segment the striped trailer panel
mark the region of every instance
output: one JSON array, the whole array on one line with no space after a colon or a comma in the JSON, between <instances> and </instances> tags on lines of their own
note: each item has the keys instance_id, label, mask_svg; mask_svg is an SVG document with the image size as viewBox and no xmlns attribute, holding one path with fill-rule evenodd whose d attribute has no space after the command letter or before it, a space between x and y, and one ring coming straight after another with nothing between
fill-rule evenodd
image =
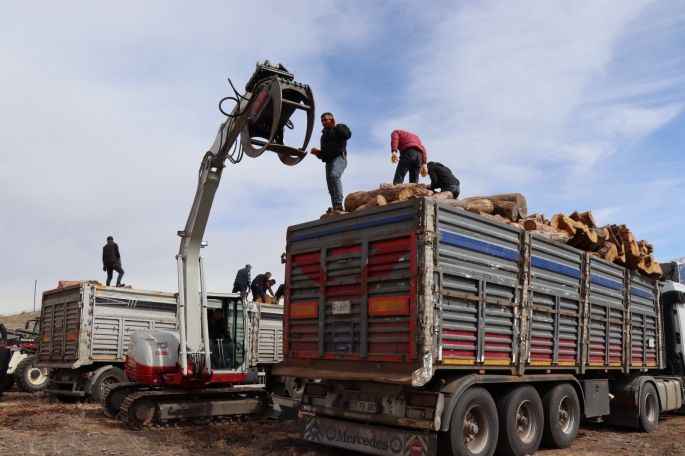
<instances>
[{"instance_id":1,"label":"striped trailer panel","mask_svg":"<svg viewBox=\"0 0 685 456\"><path fill-rule=\"evenodd\" d=\"M530 286L528 297L531 303L530 346L526 363L530 366L560 367L577 366L581 363L582 325L582 305L581 296L582 278L581 274L583 257L581 252L564 244L554 243L544 236L531 235Z\"/></svg>"},{"instance_id":2,"label":"striped trailer panel","mask_svg":"<svg viewBox=\"0 0 685 456\"><path fill-rule=\"evenodd\" d=\"M440 285L440 303L439 356L443 364L498 366L513 364L515 360L516 344L519 263L520 237L518 230L501 223L484 218L465 211L440 205L437 218L438 245L437 252L437 266L434 275Z\"/></svg>"},{"instance_id":3,"label":"striped trailer panel","mask_svg":"<svg viewBox=\"0 0 685 456\"><path fill-rule=\"evenodd\" d=\"M616 367L624 365L626 311L624 279L625 271L622 267L598 258L588 256L590 265L589 306L588 317L586 321L589 337L587 349L587 365L589 369L595 368Z\"/></svg>"},{"instance_id":4,"label":"striped trailer panel","mask_svg":"<svg viewBox=\"0 0 685 456\"><path fill-rule=\"evenodd\" d=\"M632 271L627 271L628 279L630 286L630 366L636 368L662 366L662 340L658 330L661 326L660 308L658 304L658 291L654 281Z\"/></svg>"}]
</instances>

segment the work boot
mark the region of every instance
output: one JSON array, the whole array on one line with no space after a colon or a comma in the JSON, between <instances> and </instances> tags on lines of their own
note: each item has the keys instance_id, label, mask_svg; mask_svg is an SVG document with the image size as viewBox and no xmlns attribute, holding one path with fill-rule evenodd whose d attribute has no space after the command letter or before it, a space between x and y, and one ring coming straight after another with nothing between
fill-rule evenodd
<instances>
[{"instance_id":1,"label":"work boot","mask_svg":"<svg viewBox=\"0 0 685 456\"><path fill-rule=\"evenodd\" d=\"M334 211L344 211L343 205L339 204L341 205L337 205L334 207Z\"/></svg>"},{"instance_id":2,"label":"work boot","mask_svg":"<svg viewBox=\"0 0 685 456\"><path fill-rule=\"evenodd\" d=\"M334 209L331 207L329 207L326 212L326 214L330 214L332 213Z\"/></svg>"},{"instance_id":3,"label":"work boot","mask_svg":"<svg viewBox=\"0 0 685 456\"><path fill-rule=\"evenodd\" d=\"M119 283L115 285L117 286L115 287L125 287L125 284L121 283Z\"/></svg>"}]
</instances>

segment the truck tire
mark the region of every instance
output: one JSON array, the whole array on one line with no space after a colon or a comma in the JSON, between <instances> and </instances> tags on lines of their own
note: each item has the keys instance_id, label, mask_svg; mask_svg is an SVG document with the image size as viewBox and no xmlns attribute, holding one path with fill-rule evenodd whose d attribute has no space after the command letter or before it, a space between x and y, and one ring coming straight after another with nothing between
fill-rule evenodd
<instances>
[{"instance_id":1,"label":"truck tire","mask_svg":"<svg viewBox=\"0 0 685 456\"><path fill-rule=\"evenodd\" d=\"M94 401L98 403L101 403L102 394L105 388L114 384L119 383L128 382L128 379L123 371L118 368L114 367L101 373L93 382L91 388L91 396Z\"/></svg>"},{"instance_id":2,"label":"truck tire","mask_svg":"<svg viewBox=\"0 0 685 456\"><path fill-rule=\"evenodd\" d=\"M48 385L49 380L47 368L41 368L35 367L39 360L38 355L32 355L21 361L17 366L14 373L15 381L19 390L23 392L29 392L31 393L40 391Z\"/></svg>"},{"instance_id":3,"label":"truck tire","mask_svg":"<svg viewBox=\"0 0 685 456\"><path fill-rule=\"evenodd\" d=\"M7 392L11 389L15 382L14 377L14 375L7 375L3 386L3 392Z\"/></svg>"},{"instance_id":4,"label":"truck tire","mask_svg":"<svg viewBox=\"0 0 685 456\"><path fill-rule=\"evenodd\" d=\"M647 382L642 385L640 396L640 415L638 421L639 429L643 432L651 432L657 428L659 417L659 401L656 390L652 383Z\"/></svg>"},{"instance_id":5,"label":"truck tire","mask_svg":"<svg viewBox=\"0 0 685 456\"><path fill-rule=\"evenodd\" d=\"M301 400L304 390L304 383L303 379L299 378L287 377L285 381L285 387L286 391L291 398L297 400Z\"/></svg>"},{"instance_id":6,"label":"truck tire","mask_svg":"<svg viewBox=\"0 0 685 456\"><path fill-rule=\"evenodd\" d=\"M489 393L484 388L472 387L465 391L458 400L452 414L449 432L439 433L439 439L440 451L436 454L455 455L492 456L497 445L498 431L497 409L494 401Z\"/></svg>"},{"instance_id":7,"label":"truck tire","mask_svg":"<svg viewBox=\"0 0 685 456\"><path fill-rule=\"evenodd\" d=\"M501 398L498 403L499 427L499 435L497 447L498 454L510 456L522 456L535 454L541 441L543 432L543 410L541 400L536 390L532 386L526 385L515 388Z\"/></svg>"},{"instance_id":8,"label":"truck tire","mask_svg":"<svg viewBox=\"0 0 685 456\"><path fill-rule=\"evenodd\" d=\"M578 432L580 420L580 404L574 387L568 383L562 383L554 387L542 396L542 402L544 413L544 427L542 440L548 446L553 448L562 449L570 447L576 438Z\"/></svg>"}]
</instances>

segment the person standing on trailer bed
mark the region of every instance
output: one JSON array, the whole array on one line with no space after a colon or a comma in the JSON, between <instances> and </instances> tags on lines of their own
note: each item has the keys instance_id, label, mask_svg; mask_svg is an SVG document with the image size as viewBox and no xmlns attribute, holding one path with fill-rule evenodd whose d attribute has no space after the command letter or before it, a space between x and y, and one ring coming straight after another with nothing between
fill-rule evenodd
<instances>
[{"instance_id":1,"label":"person standing on trailer bed","mask_svg":"<svg viewBox=\"0 0 685 456\"><path fill-rule=\"evenodd\" d=\"M329 193L331 198L332 206L327 212L339 211L343 211L343 191L341 177L347 165L347 141L352 134L349 128L343 124L337 124L333 116L329 111L321 115L321 120L323 127L320 143L321 149L312 148L310 153L316 156L326 164L326 179Z\"/></svg>"},{"instance_id":2,"label":"person standing on trailer bed","mask_svg":"<svg viewBox=\"0 0 685 456\"><path fill-rule=\"evenodd\" d=\"M418 136L412 133L401 130L396 130L391 133L391 149L392 155L391 159L392 163L397 163L396 171L393 180L393 184L398 184L403 183L405 176L409 171L409 183L418 183L419 179L419 174L425 178L428 172L426 167L427 159L427 153Z\"/></svg>"},{"instance_id":3,"label":"person standing on trailer bed","mask_svg":"<svg viewBox=\"0 0 685 456\"><path fill-rule=\"evenodd\" d=\"M113 240L113 236L107 236L107 243L103 248L103 254L102 258L103 266L103 271L107 271L107 277L106 286L110 286L114 270L118 273L116 285L118 287L126 286L121 281L125 271L122 268L122 262L117 244Z\"/></svg>"},{"instance_id":4,"label":"person standing on trailer bed","mask_svg":"<svg viewBox=\"0 0 685 456\"><path fill-rule=\"evenodd\" d=\"M250 272L252 267L249 263L244 268L239 270L237 274L235 279L233 288L232 293L240 293L247 296L251 282L251 274Z\"/></svg>"},{"instance_id":5,"label":"person standing on trailer bed","mask_svg":"<svg viewBox=\"0 0 685 456\"><path fill-rule=\"evenodd\" d=\"M266 303L266 297L265 290L269 291L272 297L274 296L271 286L275 281L272 282L270 279L272 274L269 271L264 274L260 274L256 276L251 285L251 289L253 294L253 300L255 300L259 297L261 297L262 303Z\"/></svg>"}]
</instances>

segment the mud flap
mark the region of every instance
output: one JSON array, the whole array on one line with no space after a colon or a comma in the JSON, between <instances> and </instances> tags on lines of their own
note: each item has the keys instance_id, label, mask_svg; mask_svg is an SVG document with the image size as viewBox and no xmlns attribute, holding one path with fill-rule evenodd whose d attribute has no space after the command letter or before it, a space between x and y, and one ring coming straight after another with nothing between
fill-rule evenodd
<instances>
[{"instance_id":1,"label":"mud flap","mask_svg":"<svg viewBox=\"0 0 685 456\"><path fill-rule=\"evenodd\" d=\"M411 432L398 429L364 425L357 423L320 418L304 417L301 430L301 438L306 441L378 455L405 456L432 456L436 454L437 438L435 434Z\"/></svg>"}]
</instances>

